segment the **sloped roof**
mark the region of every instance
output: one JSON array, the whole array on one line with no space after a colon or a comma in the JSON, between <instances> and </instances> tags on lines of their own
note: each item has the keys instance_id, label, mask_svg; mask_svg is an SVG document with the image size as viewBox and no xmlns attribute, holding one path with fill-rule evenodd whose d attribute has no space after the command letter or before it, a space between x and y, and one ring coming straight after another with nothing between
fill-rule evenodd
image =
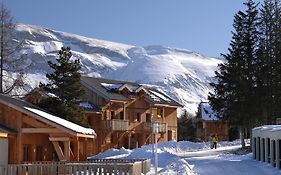
<instances>
[{"instance_id":1,"label":"sloped roof","mask_svg":"<svg viewBox=\"0 0 281 175\"><path fill-rule=\"evenodd\" d=\"M114 84L127 83L125 82L116 80L112 80L99 78L85 77L81 77L81 84L88 88L89 89L97 93L103 97L108 100L113 100L124 101L124 102L128 100L127 97L124 96L109 89L111 87L109 86L110 84ZM108 83L108 88L104 85ZM121 88L121 85L120 86Z\"/></svg>"},{"instance_id":2,"label":"sloped roof","mask_svg":"<svg viewBox=\"0 0 281 175\"><path fill-rule=\"evenodd\" d=\"M92 103L87 101L88 102L83 101L82 102L81 101L79 105L80 107L81 108L86 111L90 111L101 112L102 111L100 107L101 106L98 106Z\"/></svg>"},{"instance_id":3,"label":"sloped roof","mask_svg":"<svg viewBox=\"0 0 281 175\"><path fill-rule=\"evenodd\" d=\"M0 132L9 133L16 133L16 131L12 129L0 124Z\"/></svg>"},{"instance_id":4,"label":"sloped roof","mask_svg":"<svg viewBox=\"0 0 281 175\"><path fill-rule=\"evenodd\" d=\"M135 92L139 90L140 89L144 89L146 94L145 96L150 103L162 105L179 106L183 106L165 94L156 89L157 88L150 87L133 82L118 80L113 80L101 78L85 77L81 77L81 83L89 89L97 93L105 98L105 99L110 100L125 101L123 102L128 101L128 98L118 92L118 90L122 89L122 88L126 87L130 90Z\"/></svg>"},{"instance_id":5,"label":"sloped roof","mask_svg":"<svg viewBox=\"0 0 281 175\"><path fill-rule=\"evenodd\" d=\"M15 98L2 94L0 94L0 103L2 103L6 105L29 115L43 122L46 122L54 127L63 129L67 132L73 135L77 135L82 134L86 136L84 137L90 137L92 138L96 136L96 134L94 130L89 128L86 128L66 120L56 116L52 115L37 107L29 103L19 99Z\"/></svg>"},{"instance_id":6,"label":"sloped roof","mask_svg":"<svg viewBox=\"0 0 281 175\"><path fill-rule=\"evenodd\" d=\"M146 98L154 104L165 105L176 106L181 107L183 106L165 94L161 92L155 88L149 87L145 87L146 91Z\"/></svg>"},{"instance_id":7,"label":"sloped roof","mask_svg":"<svg viewBox=\"0 0 281 175\"><path fill-rule=\"evenodd\" d=\"M208 121L215 120L219 120L216 114L213 110L209 103L207 102L202 102L199 104L200 112L200 117L204 120L210 120Z\"/></svg>"}]
</instances>

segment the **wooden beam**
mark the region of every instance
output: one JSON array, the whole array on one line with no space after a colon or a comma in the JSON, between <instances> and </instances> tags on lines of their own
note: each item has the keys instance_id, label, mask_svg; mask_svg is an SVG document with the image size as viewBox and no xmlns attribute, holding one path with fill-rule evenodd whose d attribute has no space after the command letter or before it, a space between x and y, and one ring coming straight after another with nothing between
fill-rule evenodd
<instances>
[{"instance_id":1,"label":"wooden beam","mask_svg":"<svg viewBox=\"0 0 281 175\"><path fill-rule=\"evenodd\" d=\"M22 133L62 133L62 131L56 128L22 128Z\"/></svg>"},{"instance_id":2,"label":"wooden beam","mask_svg":"<svg viewBox=\"0 0 281 175\"><path fill-rule=\"evenodd\" d=\"M96 135L80 134L78 133L75 135L78 137L82 137L86 138L95 139L96 137Z\"/></svg>"},{"instance_id":3,"label":"wooden beam","mask_svg":"<svg viewBox=\"0 0 281 175\"><path fill-rule=\"evenodd\" d=\"M74 149L73 147L74 157L75 161L79 161L80 159L80 151L79 153L80 147L79 140L75 140L73 143L74 147L73 145Z\"/></svg>"},{"instance_id":4,"label":"wooden beam","mask_svg":"<svg viewBox=\"0 0 281 175\"><path fill-rule=\"evenodd\" d=\"M17 154L15 154L16 156L16 161L12 163L20 164L22 162L23 158L23 150L22 146L23 148L22 133L21 131L22 127L22 121L23 115L22 117L21 113L17 112L16 117L17 117L16 126L16 130L18 131L16 139L16 148Z\"/></svg>"},{"instance_id":5,"label":"wooden beam","mask_svg":"<svg viewBox=\"0 0 281 175\"><path fill-rule=\"evenodd\" d=\"M69 161L70 161L70 141L68 140L69 141L65 141L63 142L64 146L64 155L66 160Z\"/></svg>"},{"instance_id":6,"label":"wooden beam","mask_svg":"<svg viewBox=\"0 0 281 175\"><path fill-rule=\"evenodd\" d=\"M0 132L0 137L2 137L6 138L8 135L8 133Z\"/></svg>"},{"instance_id":7,"label":"wooden beam","mask_svg":"<svg viewBox=\"0 0 281 175\"><path fill-rule=\"evenodd\" d=\"M49 140L53 142L60 141L70 141L70 138L68 137L49 137Z\"/></svg>"},{"instance_id":8,"label":"wooden beam","mask_svg":"<svg viewBox=\"0 0 281 175\"><path fill-rule=\"evenodd\" d=\"M63 152L58 142L59 141L52 141L54 147L58 157L60 161L66 160Z\"/></svg>"},{"instance_id":9,"label":"wooden beam","mask_svg":"<svg viewBox=\"0 0 281 175\"><path fill-rule=\"evenodd\" d=\"M29 117L27 116L23 116L23 122L34 127L41 128L42 128L46 127L44 128L48 127L48 125L43 123L39 121L34 118Z\"/></svg>"}]
</instances>

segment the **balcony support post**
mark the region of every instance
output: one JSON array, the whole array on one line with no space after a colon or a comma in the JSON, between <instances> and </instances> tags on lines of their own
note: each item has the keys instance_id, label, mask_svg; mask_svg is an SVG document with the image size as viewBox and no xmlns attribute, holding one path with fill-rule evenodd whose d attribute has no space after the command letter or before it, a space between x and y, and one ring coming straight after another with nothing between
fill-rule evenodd
<instances>
[{"instance_id":1,"label":"balcony support post","mask_svg":"<svg viewBox=\"0 0 281 175\"><path fill-rule=\"evenodd\" d=\"M131 133L129 133L128 136L128 149L131 149Z\"/></svg>"},{"instance_id":2,"label":"balcony support post","mask_svg":"<svg viewBox=\"0 0 281 175\"><path fill-rule=\"evenodd\" d=\"M126 107L124 102L123 104L123 116L124 114L123 119L126 120Z\"/></svg>"}]
</instances>

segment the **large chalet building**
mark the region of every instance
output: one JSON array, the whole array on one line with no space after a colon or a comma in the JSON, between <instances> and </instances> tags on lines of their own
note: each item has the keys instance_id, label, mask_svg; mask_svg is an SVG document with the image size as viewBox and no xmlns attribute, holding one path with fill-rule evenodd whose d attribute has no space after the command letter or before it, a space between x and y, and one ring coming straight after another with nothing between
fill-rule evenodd
<instances>
[{"instance_id":1,"label":"large chalet building","mask_svg":"<svg viewBox=\"0 0 281 175\"><path fill-rule=\"evenodd\" d=\"M177 108L182 106L181 105L163 93L154 88L148 86L144 86L134 82L104 79L103 78L81 77L81 83L85 89L85 95L82 99L87 103L84 103L85 115L91 127L97 132L96 147L96 153L103 151L109 148L118 148L122 147L129 148L136 148L146 144L154 143L154 136L152 132L152 122L158 123L158 132L156 135L157 142L177 140Z\"/></svg>"},{"instance_id":2,"label":"large chalet building","mask_svg":"<svg viewBox=\"0 0 281 175\"><path fill-rule=\"evenodd\" d=\"M85 90L85 95L82 97L80 106L85 110L83 118L96 133L96 137L93 142L92 147L88 147L88 154L94 155L111 148L136 148L146 144L154 143L156 138L158 142L174 140L177 140L177 108L183 106L178 103L157 89L147 85L146 86L133 82L106 79L102 78L81 77L81 82L82 86ZM48 95L38 89L36 89L25 97L25 100L31 103L38 103L41 99L46 97ZM152 126L153 122L157 124L158 133L154 134L152 131Z\"/></svg>"}]
</instances>

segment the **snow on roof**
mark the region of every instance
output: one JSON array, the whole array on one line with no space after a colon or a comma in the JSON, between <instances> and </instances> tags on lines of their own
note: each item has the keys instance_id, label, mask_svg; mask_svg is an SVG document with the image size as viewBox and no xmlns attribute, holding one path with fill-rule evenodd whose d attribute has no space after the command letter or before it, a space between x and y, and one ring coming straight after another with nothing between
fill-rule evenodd
<instances>
[{"instance_id":1,"label":"snow on roof","mask_svg":"<svg viewBox=\"0 0 281 175\"><path fill-rule=\"evenodd\" d=\"M262 131L280 131L281 129L281 125L264 125L262 126L253 128L252 130L255 131L259 130Z\"/></svg>"},{"instance_id":2,"label":"snow on roof","mask_svg":"<svg viewBox=\"0 0 281 175\"><path fill-rule=\"evenodd\" d=\"M171 102L171 100L162 94L152 90L149 91L152 93L154 93L152 94L158 97L167 102Z\"/></svg>"},{"instance_id":3,"label":"snow on roof","mask_svg":"<svg viewBox=\"0 0 281 175\"><path fill-rule=\"evenodd\" d=\"M148 93L149 96L151 96L149 97L153 99L153 101L160 102L161 100L159 97L152 93Z\"/></svg>"},{"instance_id":4,"label":"snow on roof","mask_svg":"<svg viewBox=\"0 0 281 175\"><path fill-rule=\"evenodd\" d=\"M113 84L105 83L101 83L102 86L106 89L110 91L113 91L118 89L124 85L120 83Z\"/></svg>"},{"instance_id":5,"label":"snow on roof","mask_svg":"<svg viewBox=\"0 0 281 175\"><path fill-rule=\"evenodd\" d=\"M130 85L130 89L134 90L132 91L137 91L139 89L143 87L140 85Z\"/></svg>"},{"instance_id":6,"label":"snow on roof","mask_svg":"<svg viewBox=\"0 0 281 175\"><path fill-rule=\"evenodd\" d=\"M125 83L116 83L112 84L108 83L101 83L101 85L105 88L110 91L118 90L125 88L125 87L129 89L129 91L135 91L139 89L139 88L143 86L139 85L133 85Z\"/></svg>"},{"instance_id":7,"label":"snow on roof","mask_svg":"<svg viewBox=\"0 0 281 175\"><path fill-rule=\"evenodd\" d=\"M218 119L215 112L213 110L209 103L205 102L201 102L203 103L200 103L201 117L204 120L218 120Z\"/></svg>"},{"instance_id":8,"label":"snow on roof","mask_svg":"<svg viewBox=\"0 0 281 175\"><path fill-rule=\"evenodd\" d=\"M135 92L139 92L140 90L144 90L146 92L148 91L142 86L138 86L135 90L134 88Z\"/></svg>"},{"instance_id":9,"label":"snow on roof","mask_svg":"<svg viewBox=\"0 0 281 175\"><path fill-rule=\"evenodd\" d=\"M87 128L81 126L66 120L50 114L45 112L38 109L28 107L24 107L25 109L38 115L44 118L56 123L65 127L71 130L76 132L85 134L96 135L95 131L93 129Z\"/></svg>"},{"instance_id":10,"label":"snow on roof","mask_svg":"<svg viewBox=\"0 0 281 175\"><path fill-rule=\"evenodd\" d=\"M94 108L92 104L88 102L81 102L79 105L80 107L88 109L93 109Z\"/></svg>"},{"instance_id":11,"label":"snow on roof","mask_svg":"<svg viewBox=\"0 0 281 175\"><path fill-rule=\"evenodd\" d=\"M101 108L99 106L95 105L90 102L80 102L79 105L82 109L92 111L100 112L101 110Z\"/></svg>"}]
</instances>

